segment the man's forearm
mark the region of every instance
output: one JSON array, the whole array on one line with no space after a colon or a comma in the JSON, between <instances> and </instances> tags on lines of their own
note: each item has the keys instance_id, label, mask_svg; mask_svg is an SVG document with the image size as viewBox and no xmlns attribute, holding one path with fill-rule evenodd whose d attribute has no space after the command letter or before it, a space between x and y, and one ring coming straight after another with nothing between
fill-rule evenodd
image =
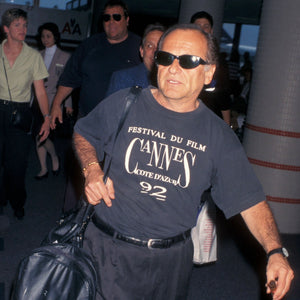
<instances>
[{"instance_id":1,"label":"man's forearm","mask_svg":"<svg viewBox=\"0 0 300 300\"><path fill-rule=\"evenodd\" d=\"M73 139L75 148L82 167L84 178L85 176L85 192L88 202L93 205L97 205L103 200L108 207L112 207L112 201L115 197L113 183L108 177L106 184L103 180L104 178L104 174L98 162L98 161L95 149L87 140L78 133L74 133Z\"/></svg>"},{"instance_id":2,"label":"man's forearm","mask_svg":"<svg viewBox=\"0 0 300 300\"><path fill-rule=\"evenodd\" d=\"M56 106L60 107L60 106L65 99L70 95L73 90L73 88L64 86L59 86L55 97L53 102L52 107Z\"/></svg>"},{"instance_id":3,"label":"man's forearm","mask_svg":"<svg viewBox=\"0 0 300 300\"><path fill-rule=\"evenodd\" d=\"M82 167L83 168L85 168L90 164L94 162L98 162L96 151L94 147L83 137L79 134L75 132L73 136L73 142L76 153Z\"/></svg>"},{"instance_id":4,"label":"man's forearm","mask_svg":"<svg viewBox=\"0 0 300 300\"><path fill-rule=\"evenodd\" d=\"M241 214L250 231L263 247L267 253L272 250L281 247L281 243L277 227L272 213L266 201L264 201L242 212Z\"/></svg>"}]
</instances>

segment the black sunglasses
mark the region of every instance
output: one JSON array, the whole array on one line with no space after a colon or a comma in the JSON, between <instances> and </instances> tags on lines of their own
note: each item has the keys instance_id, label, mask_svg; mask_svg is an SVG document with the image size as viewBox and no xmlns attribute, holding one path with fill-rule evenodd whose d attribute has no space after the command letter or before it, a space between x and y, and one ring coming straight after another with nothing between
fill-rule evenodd
<instances>
[{"instance_id":1,"label":"black sunglasses","mask_svg":"<svg viewBox=\"0 0 300 300\"><path fill-rule=\"evenodd\" d=\"M208 62L204 60L200 57L193 55L185 55L177 56L168 52L162 51L157 51L155 55L155 61L158 65L169 66L173 63L174 59L178 59L179 63L180 66L185 69L191 69L195 68L201 64L201 65L205 65L209 64Z\"/></svg>"},{"instance_id":2,"label":"black sunglasses","mask_svg":"<svg viewBox=\"0 0 300 300\"><path fill-rule=\"evenodd\" d=\"M108 14L104 14L103 17L103 21L106 22L110 21L111 20L111 16L115 21L120 21L122 17L122 15L120 14L111 14L113 15Z\"/></svg>"}]
</instances>

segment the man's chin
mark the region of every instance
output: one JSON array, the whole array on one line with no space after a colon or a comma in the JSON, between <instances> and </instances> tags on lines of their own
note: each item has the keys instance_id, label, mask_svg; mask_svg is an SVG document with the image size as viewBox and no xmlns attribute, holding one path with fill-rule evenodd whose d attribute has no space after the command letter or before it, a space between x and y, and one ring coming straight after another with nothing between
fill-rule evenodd
<instances>
[{"instance_id":1,"label":"man's chin","mask_svg":"<svg viewBox=\"0 0 300 300\"><path fill-rule=\"evenodd\" d=\"M109 32L111 33L107 34L107 38L110 42L117 43L122 41L126 39L128 35L129 34L124 34L126 35L118 33L111 32L113 33Z\"/></svg>"},{"instance_id":2,"label":"man's chin","mask_svg":"<svg viewBox=\"0 0 300 300\"><path fill-rule=\"evenodd\" d=\"M175 99L181 99L182 93L183 95L182 90L182 85L181 87L177 86L173 86L169 87L164 91L163 92L165 96L171 99L177 100Z\"/></svg>"},{"instance_id":3,"label":"man's chin","mask_svg":"<svg viewBox=\"0 0 300 300\"><path fill-rule=\"evenodd\" d=\"M175 91L168 91L162 94L164 98L169 100L170 101L180 101L182 98L178 91L177 92Z\"/></svg>"}]
</instances>

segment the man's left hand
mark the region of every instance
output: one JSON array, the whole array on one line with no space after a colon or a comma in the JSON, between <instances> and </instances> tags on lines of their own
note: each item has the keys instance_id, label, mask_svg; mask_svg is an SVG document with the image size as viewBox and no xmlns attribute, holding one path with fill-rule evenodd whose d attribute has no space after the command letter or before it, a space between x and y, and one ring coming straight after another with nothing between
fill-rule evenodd
<instances>
[{"instance_id":1,"label":"man's left hand","mask_svg":"<svg viewBox=\"0 0 300 300\"><path fill-rule=\"evenodd\" d=\"M294 277L294 273L289 264L287 259L280 254L274 254L269 257L267 268L267 293L273 293L273 300L279 300L283 298L290 288L291 282ZM272 291L268 284L272 281L276 281L276 288Z\"/></svg>"}]
</instances>

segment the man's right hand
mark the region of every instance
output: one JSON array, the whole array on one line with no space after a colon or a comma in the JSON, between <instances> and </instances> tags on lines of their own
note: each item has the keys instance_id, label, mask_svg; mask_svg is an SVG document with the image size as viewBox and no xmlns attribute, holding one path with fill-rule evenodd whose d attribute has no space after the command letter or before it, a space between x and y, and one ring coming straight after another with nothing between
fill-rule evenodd
<instances>
[{"instance_id":1,"label":"man's right hand","mask_svg":"<svg viewBox=\"0 0 300 300\"><path fill-rule=\"evenodd\" d=\"M56 119L58 119L59 123L63 123L62 112L61 105L57 105L53 104L51 111L51 122L50 126L53 131L56 127Z\"/></svg>"},{"instance_id":2,"label":"man's right hand","mask_svg":"<svg viewBox=\"0 0 300 300\"><path fill-rule=\"evenodd\" d=\"M94 167L96 168L91 168L87 170L87 173L85 177L85 193L90 204L95 205L99 204L102 200L105 202L108 207L112 207L112 201L115 197L113 183L113 181L109 178L108 177L106 182L105 184L103 180L104 176L104 173L99 169L101 168Z\"/></svg>"},{"instance_id":3,"label":"man's right hand","mask_svg":"<svg viewBox=\"0 0 300 300\"><path fill-rule=\"evenodd\" d=\"M57 92L57 93L53 101L51 112L51 118L52 118L50 126L52 130L56 128L56 119L58 119L59 123L63 123L62 112L61 104L62 104L64 99L66 99L66 97L70 95L73 90L73 88L64 86L59 86Z\"/></svg>"}]
</instances>

